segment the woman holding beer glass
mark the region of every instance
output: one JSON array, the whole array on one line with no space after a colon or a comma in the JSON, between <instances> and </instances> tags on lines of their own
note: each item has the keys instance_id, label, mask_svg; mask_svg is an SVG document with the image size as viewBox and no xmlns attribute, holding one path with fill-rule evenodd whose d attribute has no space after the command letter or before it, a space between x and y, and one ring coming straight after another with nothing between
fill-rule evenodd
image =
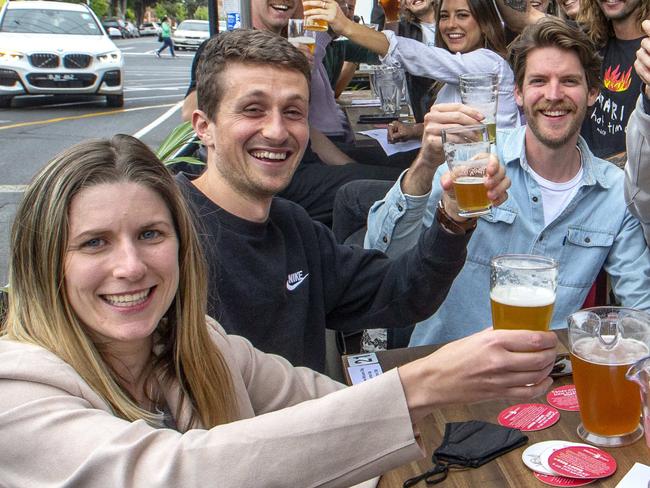
<instances>
[{"instance_id":1,"label":"woman holding beer glass","mask_svg":"<svg viewBox=\"0 0 650 488\"><path fill-rule=\"evenodd\" d=\"M260 352L242 337L228 336L215 320L205 317L206 297L205 266L188 209L170 174L145 145L130 136L117 136L109 140L86 141L60 154L41 170L27 189L16 216L11 239L9 311L0 340L0 469L3 487L48 486L190 487L295 486L349 486L423 455L412 425L437 406L505 397L528 399L543 393L551 383L548 375L555 357L555 335L522 331L485 331L445 347L431 355L350 389L306 368L295 368L282 358Z\"/></svg>"},{"instance_id":2,"label":"woman holding beer glass","mask_svg":"<svg viewBox=\"0 0 650 488\"><path fill-rule=\"evenodd\" d=\"M497 128L515 127L520 125L519 112L514 99L514 76L510 67L505 59L506 45L503 29L492 0L443 0L439 3L436 15L436 47L425 45L415 40L397 36L391 31L376 32L358 25L346 18L335 0L304 0L304 5L312 8L305 10L305 17L326 20L335 32L383 56L383 62L388 64L397 62L412 75L427 77L442 83L434 103L461 103L458 76L471 73L492 72L498 74L498 111L496 115Z\"/></svg>"}]
</instances>

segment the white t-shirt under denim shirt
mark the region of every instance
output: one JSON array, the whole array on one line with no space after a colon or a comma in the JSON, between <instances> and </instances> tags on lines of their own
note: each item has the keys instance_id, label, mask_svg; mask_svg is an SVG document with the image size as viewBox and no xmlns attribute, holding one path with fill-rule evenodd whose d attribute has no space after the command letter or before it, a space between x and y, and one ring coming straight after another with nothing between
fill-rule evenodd
<instances>
[{"instance_id":1,"label":"white t-shirt under denim shirt","mask_svg":"<svg viewBox=\"0 0 650 488\"><path fill-rule=\"evenodd\" d=\"M582 160L582 155L580 152L580 159L581 161L579 170L575 176L569 181L559 183L548 180L544 178L535 172L529 164L528 168L532 176L539 185L542 199L545 226L547 226L556 219L569 204L579 189L584 174Z\"/></svg>"}]
</instances>

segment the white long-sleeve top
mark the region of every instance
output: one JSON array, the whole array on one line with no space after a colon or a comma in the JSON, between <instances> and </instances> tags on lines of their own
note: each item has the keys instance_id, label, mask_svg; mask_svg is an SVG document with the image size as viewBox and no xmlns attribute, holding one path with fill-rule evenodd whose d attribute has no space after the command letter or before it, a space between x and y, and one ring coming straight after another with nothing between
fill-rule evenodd
<instances>
[{"instance_id":1,"label":"white long-sleeve top","mask_svg":"<svg viewBox=\"0 0 650 488\"><path fill-rule=\"evenodd\" d=\"M420 42L415 40L395 35L391 30L383 31L390 44L387 54L382 58L382 62L388 64L398 62L405 70L414 75L427 77L445 83L438 94L435 103L462 103L459 88L459 76L463 74L483 72L494 72L498 74L499 82L497 116L497 127L501 129L517 127L521 125L519 111L514 98L514 75L506 60L492 50L482 48L466 53L452 53L443 48L427 46Z\"/></svg>"}]
</instances>

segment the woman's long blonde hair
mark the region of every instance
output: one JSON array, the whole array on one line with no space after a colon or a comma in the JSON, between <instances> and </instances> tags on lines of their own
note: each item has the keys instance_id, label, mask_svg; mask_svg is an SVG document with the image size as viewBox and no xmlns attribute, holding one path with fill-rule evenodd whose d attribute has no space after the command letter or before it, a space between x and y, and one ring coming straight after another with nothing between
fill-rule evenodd
<instances>
[{"instance_id":1,"label":"woman's long blonde hair","mask_svg":"<svg viewBox=\"0 0 650 488\"><path fill-rule=\"evenodd\" d=\"M58 155L37 174L25 193L16 215L12 230L9 278L9 306L4 335L14 340L36 344L54 353L74 368L81 376L114 410L115 415L131 421L142 419L158 425L161 417L141 408L120 384L120 380L91 339L68 301L64 277L64 267L68 238L68 214L72 198L86 188L102 183L133 182L149 188L162 198L172 215L179 244L179 284L174 300L156 330L156 350L148 383L155 377L165 385L178 381L183 401L178 404L191 404L192 413L186 425L178 425L180 431L199 426L207 428L236 419L237 409L230 372L218 349L211 342L205 322L206 296L205 263L186 204L170 173L147 146L131 136L118 135L108 140L91 140L76 145ZM174 416L180 420L180 410Z\"/></svg>"},{"instance_id":2,"label":"woman's long blonde hair","mask_svg":"<svg viewBox=\"0 0 650 488\"><path fill-rule=\"evenodd\" d=\"M614 37L614 32L612 23L603 13L598 1L594 0L580 0L580 5L576 20L581 24L593 43L599 48L603 47L607 42L610 37ZM637 16L637 24L638 30L642 33L641 23L650 17L650 6L647 0L642 0L640 3Z\"/></svg>"}]
</instances>

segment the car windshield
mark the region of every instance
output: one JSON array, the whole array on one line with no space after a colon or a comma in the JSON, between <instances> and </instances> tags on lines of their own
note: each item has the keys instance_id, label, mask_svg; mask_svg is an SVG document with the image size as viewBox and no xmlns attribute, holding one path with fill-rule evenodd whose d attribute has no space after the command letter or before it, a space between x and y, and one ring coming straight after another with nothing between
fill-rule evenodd
<instances>
[{"instance_id":1,"label":"car windshield","mask_svg":"<svg viewBox=\"0 0 650 488\"><path fill-rule=\"evenodd\" d=\"M80 11L72 11L45 9L8 9L0 27L0 31L4 32L19 33L67 34L92 35L102 35L102 32L95 20L89 13Z\"/></svg>"},{"instance_id":2,"label":"car windshield","mask_svg":"<svg viewBox=\"0 0 650 488\"><path fill-rule=\"evenodd\" d=\"M198 31L202 31L209 32L209 23L183 21L179 24L178 28L179 30Z\"/></svg>"}]
</instances>

